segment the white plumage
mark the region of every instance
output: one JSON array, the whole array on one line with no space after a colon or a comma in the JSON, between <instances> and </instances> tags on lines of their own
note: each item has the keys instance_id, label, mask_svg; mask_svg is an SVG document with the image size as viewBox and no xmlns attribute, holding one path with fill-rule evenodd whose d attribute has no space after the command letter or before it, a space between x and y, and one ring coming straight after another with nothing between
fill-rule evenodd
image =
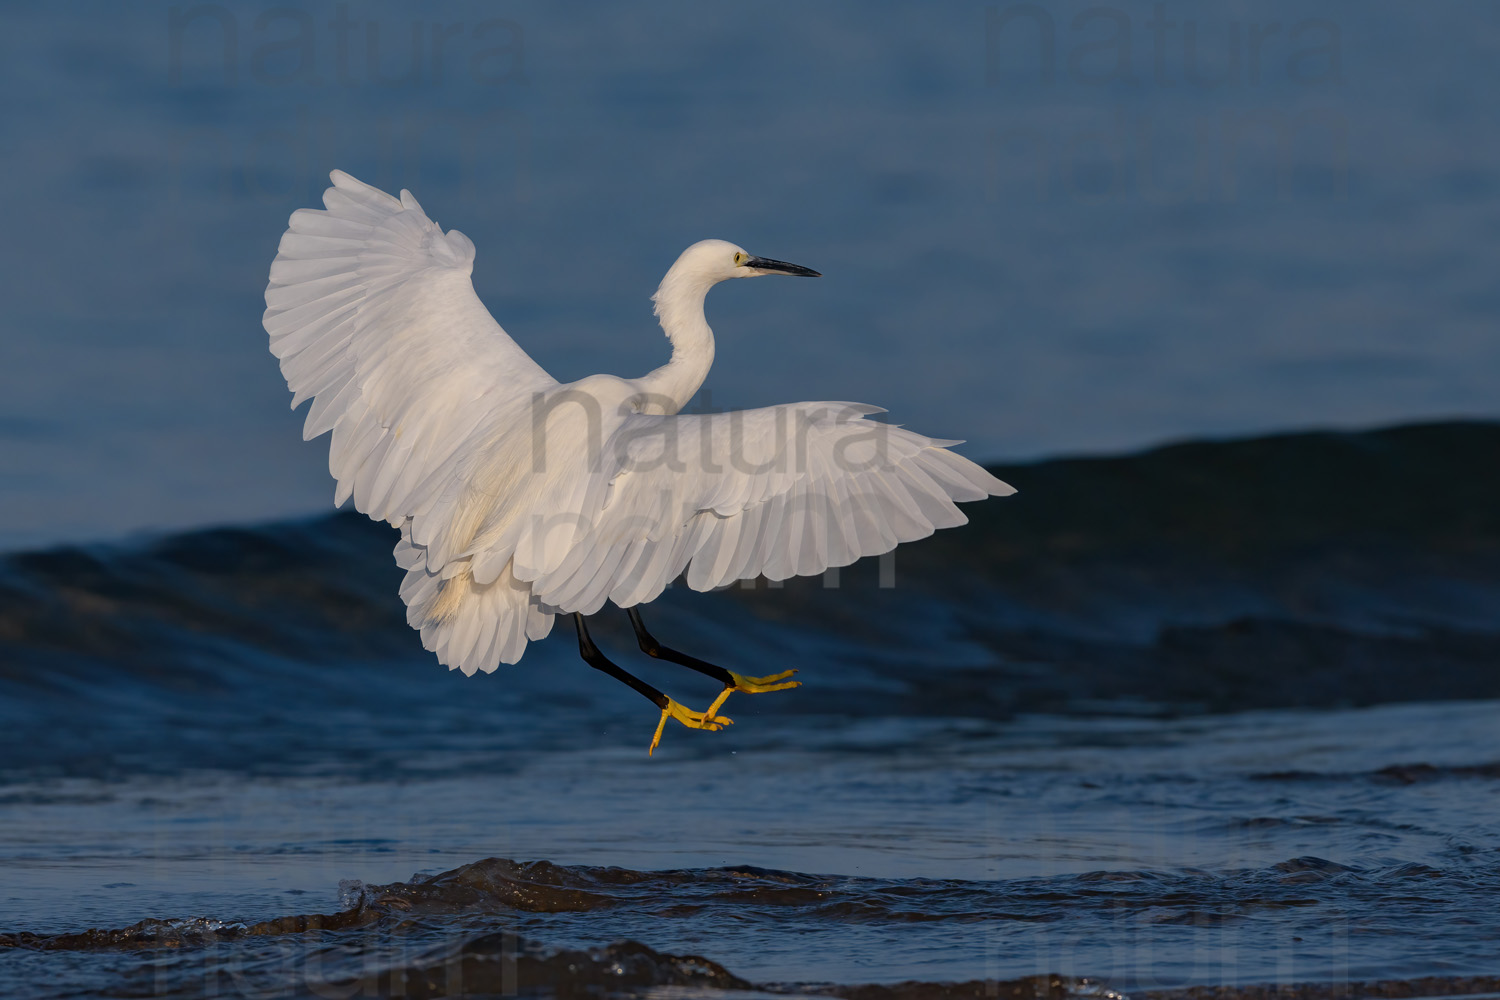
<instances>
[{"instance_id":1,"label":"white plumage","mask_svg":"<svg viewBox=\"0 0 1500 1000\"><path fill-rule=\"evenodd\" d=\"M479 301L470 282L475 247L461 232L441 230L406 190L397 199L336 170L321 209L295 211L271 268L264 324L297 406L311 398L304 438L331 431L330 464L339 505L352 496L358 510L401 529L394 556L407 573L401 588L410 623L441 662L470 674L519 660L528 641L546 636L557 612L593 614L608 600L626 608L651 600L684 571L689 587L702 591L741 579L816 574L967 521L953 503L1015 492L940 441L866 418L880 409L848 402L806 402L721 414L680 415L712 365L713 338L702 311L707 288L726 278L813 271L752 256L722 240L694 244L672 266L653 299L673 349L672 361L640 379L595 376L560 385L515 344Z\"/></svg>"}]
</instances>

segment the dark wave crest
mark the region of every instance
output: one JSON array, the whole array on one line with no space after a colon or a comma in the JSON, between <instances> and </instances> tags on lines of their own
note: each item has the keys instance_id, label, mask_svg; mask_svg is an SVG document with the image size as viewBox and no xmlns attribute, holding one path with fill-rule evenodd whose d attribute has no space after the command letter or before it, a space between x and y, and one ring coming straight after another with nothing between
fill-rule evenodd
<instances>
[{"instance_id":1,"label":"dark wave crest","mask_svg":"<svg viewBox=\"0 0 1500 1000\"><path fill-rule=\"evenodd\" d=\"M620 911L615 927L642 930L687 920L717 932L769 939L789 924L837 933L838 926L935 920L1001 923L1056 920L1061 909L1102 931L1118 920L1201 929L1239 923L1250 937L1271 910L1300 911L1311 935L1332 905L1362 913L1367 930L1400 926L1390 901L1406 900L1406 918L1423 915L1423 899L1435 881L1462 879L1473 905L1481 911L1494 882L1413 865L1363 870L1306 856L1261 869L1225 873L1118 871L995 883L921 879L895 880L811 875L746 867L650 872L492 858L408 883L345 887L346 909L333 914L294 915L249 924L208 919L145 920L125 928L53 935L0 934L2 949L110 955L122 982L152 980L157 993L194 995L231 977L238 988L276 995L454 996L532 994L574 996L666 986L824 995L859 1000L947 1000L964 996L1124 999L1106 984L1063 976L1035 976L1011 981L911 982L878 985L753 983L705 956L662 953L631 939L595 947L543 942L598 932L597 911ZM1452 977L1419 982L1220 988L1214 996L1300 997L1453 995L1493 990L1494 978ZM1135 997L1188 996L1191 991L1135 990Z\"/></svg>"},{"instance_id":2,"label":"dark wave crest","mask_svg":"<svg viewBox=\"0 0 1500 1000\"><path fill-rule=\"evenodd\" d=\"M874 559L842 572L836 582L811 578L699 596L674 587L651 611L667 617L681 643L737 657L798 647L804 667L830 682L779 702L773 711L1005 717L1017 712L1170 713L1500 697L1500 424L1448 422L1358 433L1293 434L1242 441L1189 443L1124 457L1056 460L993 470L1022 489L1018 496L967 507L973 523L898 550L890 589ZM18 741L10 763L31 758L35 727L45 728L60 767L118 752L128 730L213 763L251 757L272 767L277 749L238 742L228 721L253 713L275 720L308 703L376 714L435 697L437 669L404 622L389 527L343 512L311 521L185 533L153 541L16 553L0 559L0 715ZM505 692L518 705L536 693L537 664L573 662L572 640L563 634L535 648L520 669L504 668ZM604 641L631 643L621 623L602 615ZM152 727L172 715L191 717L195 726ZM328 733L329 744L347 748L349 732ZM320 730L314 726L297 738L316 748Z\"/></svg>"}]
</instances>

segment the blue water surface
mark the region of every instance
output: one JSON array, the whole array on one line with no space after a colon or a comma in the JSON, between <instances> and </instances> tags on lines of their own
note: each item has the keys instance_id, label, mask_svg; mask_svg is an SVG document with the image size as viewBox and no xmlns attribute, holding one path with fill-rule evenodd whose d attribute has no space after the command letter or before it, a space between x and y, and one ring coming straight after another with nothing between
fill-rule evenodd
<instances>
[{"instance_id":1,"label":"blue water surface","mask_svg":"<svg viewBox=\"0 0 1500 1000\"><path fill-rule=\"evenodd\" d=\"M10 9L4 14L0 170L10 194L0 292L9 308L0 341L0 546L109 536L143 528L239 522L321 509L331 493L322 445L304 445L259 322L267 267L289 212L315 202L335 165L390 189L410 187L435 219L474 238L477 288L507 329L557 377L643 373L666 356L646 298L681 247L711 235L824 271L823 281L725 287L712 296L719 360L697 406L716 409L799 399L869 400L927 434L964 438L979 459L1128 448L1169 438L1497 412L1496 97L1500 18L1492 4L1063 4L836 2L815 4L200 4L68 2Z\"/></svg>"}]
</instances>

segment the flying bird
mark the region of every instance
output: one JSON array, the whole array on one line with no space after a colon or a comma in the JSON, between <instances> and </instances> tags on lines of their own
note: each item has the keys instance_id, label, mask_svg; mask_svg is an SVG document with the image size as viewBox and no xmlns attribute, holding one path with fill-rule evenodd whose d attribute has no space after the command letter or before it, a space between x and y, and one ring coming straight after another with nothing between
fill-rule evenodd
<instances>
[{"instance_id":1,"label":"flying bird","mask_svg":"<svg viewBox=\"0 0 1500 1000\"><path fill-rule=\"evenodd\" d=\"M741 675L659 644L638 611L680 575L697 592L764 575L772 581L824 572L968 520L954 504L1015 491L938 440L868 418L882 409L851 402L802 402L727 413L682 414L712 366L715 339L703 313L707 290L726 279L778 275L818 277L812 269L751 254L716 238L693 244L673 262L652 299L671 348L670 361L638 379L599 374L560 384L524 352L487 311L470 283L475 246L458 230L442 231L406 189L396 198L335 169L321 209L295 211L271 267L263 322L296 406L311 399L303 439L331 432L330 471L337 483L335 499L401 531L393 555L406 574L400 589L410 624L441 663L470 675L520 661L528 643L548 635L557 614L573 616L583 660L649 698L662 712L650 746L654 752L669 718L691 728L715 730L732 721L717 713L731 692L759 693L795 687L794 669L759 677ZM585 621L608 601L627 611L644 653L715 677L724 687L705 712L694 712L616 665L594 644Z\"/></svg>"}]
</instances>

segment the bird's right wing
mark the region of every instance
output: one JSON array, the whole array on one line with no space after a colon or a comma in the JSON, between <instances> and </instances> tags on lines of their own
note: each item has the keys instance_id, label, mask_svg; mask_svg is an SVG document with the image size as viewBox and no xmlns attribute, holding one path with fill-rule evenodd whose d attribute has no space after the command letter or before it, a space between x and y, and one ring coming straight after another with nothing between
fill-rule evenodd
<instances>
[{"instance_id":1,"label":"bird's right wing","mask_svg":"<svg viewBox=\"0 0 1500 1000\"><path fill-rule=\"evenodd\" d=\"M819 573L967 521L954 503L1016 492L979 466L947 449L958 442L932 439L900 427L866 419L880 408L845 402L809 402L718 414L634 415L626 419L608 444L602 467L591 476L578 526L557 522L541 535L523 539L514 551L514 571L545 604L563 610L593 613L608 599L625 608L651 600L684 570L689 587L699 591L762 575L772 580Z\"/></svg>"},{"instance_id":2,"label":"bird's right wing","mask_svg":"<svg viewBox=\"0 0 1500 1000\"><path fill-rule=\"evenodd\" d=\"M336 504L353 495L356 507L373 518L399 525L409 516L419 521L464 480L486 443L525 415L535 393L558 384L504 332L479 300L470 281L475 247L462 233L440 229L406 190L397 199L336 169L324 197L325 209L294 212L271 268L263 322L294 398L292 407L313 398L304 429L305 440L331 430L330 471L337 481Z\"/></svg>"}]
</instances>

